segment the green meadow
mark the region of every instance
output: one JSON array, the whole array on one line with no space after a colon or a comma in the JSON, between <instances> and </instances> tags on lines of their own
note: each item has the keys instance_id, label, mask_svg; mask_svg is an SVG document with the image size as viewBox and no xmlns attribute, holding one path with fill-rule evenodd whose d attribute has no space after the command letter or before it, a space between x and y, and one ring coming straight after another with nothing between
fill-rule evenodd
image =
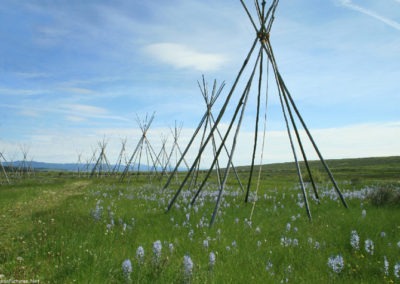
<instances>
[{"instance_id":1,"label":"green meadow","mask_svg":"<svg viewBox=\"0 0 400 284\"><path fill-rule=\"evenodd\" d=\"M189 205L195 189L184 188L170 211L166 212L169 202L176 191L184 173L180 173L167 189L163 190L166 179L144 174L128 176L122 183L115 175L96 178L78 177L76 173L58 172L38 172L25 177L11 177L12 184L8 185L1 179L0 189L0 283L400 283L400 157L381 158L331 160L327 162L348 204L348 208L343 207L320 163L311 163L318 187L319 201L314 198L310 185L306 183L312 218L311 222L307 216L294 165L290 163L267 165L263 166L258 191L256 174L253 181L249 203L244 202L245 193L241 190L234 175L230 174L227 187L214 225L209 227L218 189L216 178L212 177L194 205ZM249 167L239 167L238 171L242 181L246 181Z\"/></svg>"}]
</instances>

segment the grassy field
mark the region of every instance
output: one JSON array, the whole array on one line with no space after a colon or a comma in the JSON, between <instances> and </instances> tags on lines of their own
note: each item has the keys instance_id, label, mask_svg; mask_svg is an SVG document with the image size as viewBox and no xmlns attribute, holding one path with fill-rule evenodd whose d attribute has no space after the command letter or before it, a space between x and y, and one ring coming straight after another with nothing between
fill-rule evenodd
<instances>
[{"instance_id":1,"label":"grassy field","mask_svg":"<svg viewBox=\"0 0 400 284\"><path fill-rule=\"evenodd\" d=\"M162 192L163 182L140 175L122 183L112 177L92 179L75 177L72 173L43 172L21 179L13 179L12 185L0 184L0 283L10 283L14 280L25 280L29 283L245 283L400 283L400 157L332 160L328 163L350 207L344 208L320 166L312 162L321 199L319 203L309 195L312 222L307 217L293 164L264 165L257 197L253 186L251 202L244 204L244 196L232 174L214 227L208 226L214 206L217 186L211 181L193 207L189 206L192 193L185 189L170 212L165 212L169 201L175 192L178 182L174 181L172 187ZM245 178L248 168L239 168L239 174Z\"/></svg>"}]
</instances>

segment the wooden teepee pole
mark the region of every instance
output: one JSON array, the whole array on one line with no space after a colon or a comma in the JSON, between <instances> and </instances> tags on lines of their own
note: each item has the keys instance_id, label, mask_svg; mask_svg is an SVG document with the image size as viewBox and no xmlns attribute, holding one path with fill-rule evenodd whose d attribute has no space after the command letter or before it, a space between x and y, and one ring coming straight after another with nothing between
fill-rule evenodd
<instances>
[{"instance_id":1,"label":"wooden teepee pole","mask_svg":"<svg viewBox=\"0 0 400 284\"><path fill-rule=\"evenodd\" d=\"M3 165L2 160L5 162L6 162L6 160L2 153L0 151L0 165L3 173L5 177L8 184L10 184L10 180L9 179L6 171Z\"/></svg>"},{"instance_id":2,"label":"wooden teepee pole","mask_svg":"<svg viewBox=\"0 0 400 284\"><path fill-rule=\"evenodd\" d=\"M237 126L236 131L234 135L231 151L229 156L222 183L219 193L215 208L210 221L210 226L212 226L215 220L217 212L218 212L221 200L229 173L230 167L235 150L236 149L237 137L239 133L245 110L247 103L251 87L252 82L255 74L257 65L260 60L262 52L262 49L260 48L254 67L243 93L244 95L243 99L238 102L237 110L232 118L232 122L236 121L235 120L235 116L241 108L241 112ZM229 129L226 134L229 135ZM220 149L223 148L221 144Z\"/></svg>"}]
</instances>

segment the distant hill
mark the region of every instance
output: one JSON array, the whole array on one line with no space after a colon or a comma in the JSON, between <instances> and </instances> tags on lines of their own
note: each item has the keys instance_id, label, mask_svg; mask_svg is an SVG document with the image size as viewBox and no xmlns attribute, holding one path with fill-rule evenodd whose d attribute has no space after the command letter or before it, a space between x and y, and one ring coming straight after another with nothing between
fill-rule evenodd
<instances>
[{"instance_id":1,"label":"distant hill","mask_svg":"<svg viewBox=\"0 0 400 284\"><path fill-rule=\"evenodd\" d=\"M340 179L365 180L367 179L371 181L392 181L400 186L400 156L390 156L388 157L349 158L345 159L327 159L326 162L336 178ZM283 178L296 174L296 168L293 162L269 164L263 166L263 172L275 176L282 176ZM322 175L325 171L324 168L319 160L312 161L309 161L310 168L319 171ZM238 172L246 172L250 170L249 166L237 167ZM304 168L304 162L300 162L300 167ZM254 167L257 171L258 166Z\"/></svg>"},{"instance_id":2,"label":"distant hill","mask_svg":"<svg viewBox=\"0 0 400 284\"><path fill-rule=\"evenodd\" d=\"M78 167L77 168L77 164L67 163L52 163L40 162L32 161L30 162L25 162L25 166L28 167L34 168L36 170L47 170L66 171L77 171ZM4 163L2 164L6 167L10 167L11 166L15 168L19 168L23 166L24 162L22 161L15 161L11 163L9 162Z\"/></svg>"},{"instance_id":3,"label":"distant hill","mask_svg":"<svg viewBox=\"0 0 400 284\"><path fill-rule=\"evenodd\" d=\"M399 175L400 171L400 156L393 156L391 157L377 157L363 158L341 159L333 159L325 160L333 171L345 172L352 171L355 169L375 172L380 175L384 174ZM27 164L36 170L47 171L67 171L74 172L78 171L78 165L74 163L49 163L32 161ZM287 162L283 163L266 164L264 169L265 171L274 172L278 172L284 174L290 172L295 171L295 167L293 162ZM12 163L7 162L2 164L6 167L12 165L13 167L18 168L22 165L23 161L16 161ZM321 170L323 170L321 163L318 161L310 161L310 166L317 167ZM248 171L250 166L240 166L236 168L239 171ZM140 166L141 171L150 171L152 167L145 165ZM86 165L80 164L80 171L86 170ZM137 170L137 165L133 165L130 170L134 171ZM94 164L89 164L89 171L93 170ZM123 171L125 167L121 166L119 171ZM110 165L111 169L115 166L114 165ZM161 171L158 167L156 171ZM184 167L180 171L186 170Z\"/></svg>"}]
</instances>

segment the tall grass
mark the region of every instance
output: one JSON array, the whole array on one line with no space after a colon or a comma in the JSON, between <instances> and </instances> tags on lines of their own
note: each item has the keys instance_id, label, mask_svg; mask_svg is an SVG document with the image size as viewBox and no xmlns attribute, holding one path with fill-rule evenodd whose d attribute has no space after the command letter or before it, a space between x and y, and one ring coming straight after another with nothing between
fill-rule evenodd
<instances>
[{"instance_id":1,"label":"tall grass","mask_svg":"<svg viewBox=\"0 0 400 284\"><path fill-rule=\"evenodd\" d=\"M188 206L191 192L185 191L169 213L164 213L174 190L161 191L162 183L132 180L128 183L120 184L111 178L98 180L77 180L70 178L47 179L44 175L40 181L27 181L1 188L0 211L0 272L4 279L37 279L44 283L182 283L336 283L376 283L400 281L394 274L394 266L400 259L400 215L398 204L388 203L384 206L376 206L368 194L374 186L361 185L355 186L343 179L340 184L349 204L349 209L345 209L326 183L319 184L321 203L311 200L312 223L307 218L295 179L290 176L287 181L272 177L264 178L259 194L251 197L251 201L256 200L254 214L249 220L253 203L244 204L243 194L232 179L223 201L217 220L213 227L208 227L214 204L216 186L211 183L193 207ZM328 266L328 258L341 255L345 264L339 273L334 271ZM128 280L124 274L122 264L127 258L132 262L132 272ZM360 238L358 250L351 246L350 240L352 231L356 231ZM159 259L154 259L153 246L158 239L163 247ZM184 259L188 255L193 263L192 274L185 274ZM372 254L365 249L365 240L371 240L375 246ZM136 254L138 247L144 248L144 259L138 260ZM215 253L215 265L210 265L210 252ZM389 273L385 272L384 259L389 262Z\"/></svg>"}]
</instances>

